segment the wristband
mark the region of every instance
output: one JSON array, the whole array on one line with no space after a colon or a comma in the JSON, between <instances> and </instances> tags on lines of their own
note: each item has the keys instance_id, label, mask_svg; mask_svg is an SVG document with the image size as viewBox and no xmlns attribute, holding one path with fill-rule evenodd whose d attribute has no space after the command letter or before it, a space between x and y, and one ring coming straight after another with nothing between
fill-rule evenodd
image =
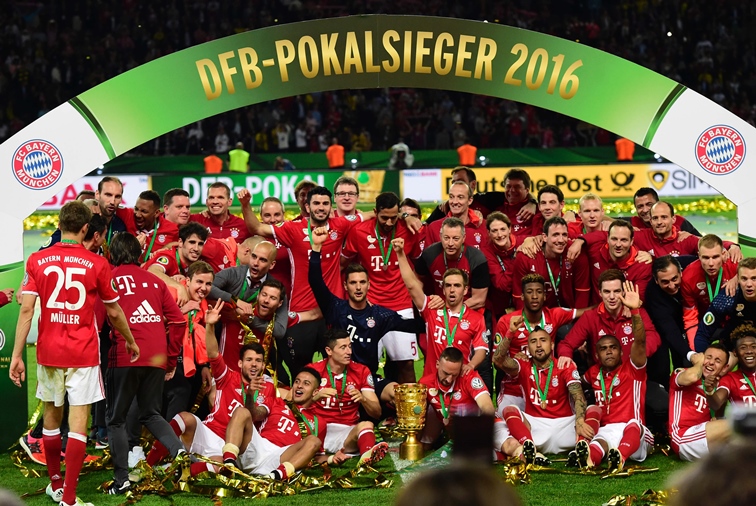
<instances>
[{"instance_id":1,"label":"wristband","mask_svg":"<svg viewBox=\"0 0 756 506\"><path fill-rule=\"evenodd\" d=\"M631 316L639 316L640 314L640 308L634 308L636 309L631 309L630 312Z\"/></svg>"},{"instance_id":2,"label":"wristband","mask_svg":"<svg viewBox=\"0 0 756 506\"><path fill-rule=\"evenodd\" d=\"M690 361L691 363L691 359L696 353L695 351L691 351L689 352L688 352L686 357L689 363Z\"/></svg>"}]
</instances>

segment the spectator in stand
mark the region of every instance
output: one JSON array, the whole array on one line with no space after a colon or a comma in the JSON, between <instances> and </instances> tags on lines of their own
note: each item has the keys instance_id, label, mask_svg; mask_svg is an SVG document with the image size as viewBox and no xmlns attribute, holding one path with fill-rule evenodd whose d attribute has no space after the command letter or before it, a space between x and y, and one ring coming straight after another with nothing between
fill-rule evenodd
<instances>
[{"instance_id":1,"label":"spectator in stand","mask_svg":"<svg viewBox=\"0 0 756 506\"><path fill-rule=\"evenodd\" d=\"M457 152L459 156L459 165L464 166L470 167L474 166L476 162L476 158L477 148L473 145L466 139L464 144L457 148Z\"/></svg>"},{"instance_id":2,"label":"spectator in stand","mask_svg":"<svg viewBox=\"0 0 756 506\"><path fill-rule=\"evenodd\" d=\"M632 161L634 153L635 147L635 143L628 139L622 137L618 137L615 143L618 161Z\"/></svg>"},{"instance_id":3,"label":"spectator in stand","mask_svg":"<svg viewBox=\"0 0 756 506\"><path fill-rule=\"evenodd\" d=\"M344 167L345 163L345 148L339 143L337 138L333 137L330 145L326 151L326 157L328 161L329 168L334 169L340 169Z\"/></svg>"},{"instance_id":4,"label":"spectator in stand","mask_svg":"<svg viewBox=\"0 0 756 506\"><path fill-rule=\"evenodd\" d=\"M229 151L229 168L230 172L245 173L249 172L249 163L250 153L244 150L244 146L242 142L237 142L234 150Z\"/></svg>"}]
</instances>

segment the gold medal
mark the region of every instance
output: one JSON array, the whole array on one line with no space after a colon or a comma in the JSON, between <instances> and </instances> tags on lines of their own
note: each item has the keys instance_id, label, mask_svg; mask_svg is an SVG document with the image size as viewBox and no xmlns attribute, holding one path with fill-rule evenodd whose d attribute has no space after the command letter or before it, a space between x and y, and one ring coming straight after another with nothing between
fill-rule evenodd
<instances>
[{"instance_id":1,"label":"gold medal","mask_svg":"<svg viewBox=\"0 0 756 506\"><path fill-rule=\"evenodd\" d=\"M542 400L540 404L541 408L545 410L547 406L547 404L546 400Z\"/></svg>"},{"instance_id":2,"label":"gold medal","mask_svg":"<svg viewBox=\"0 0 756 506\"><path fill-rule=\"evenodd\" d=\"M388 266L385 262L382 266L382 269L385 273L388 269Z\"/></svg>"}]
</instances>

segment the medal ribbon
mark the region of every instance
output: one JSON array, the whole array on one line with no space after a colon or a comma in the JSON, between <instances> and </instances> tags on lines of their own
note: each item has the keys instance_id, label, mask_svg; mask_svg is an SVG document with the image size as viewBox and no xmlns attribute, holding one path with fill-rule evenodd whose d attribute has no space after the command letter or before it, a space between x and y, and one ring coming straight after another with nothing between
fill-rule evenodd
<instances>
[{"instance_id":1,"label":"medal ribbon","mask_svg":"<svg viewBox=\"0 0 756 506\"><path fill-rule=\"evenodd\" d=\"M112 219L111 217L111 221L108 226L108 233L106 239L106 244L108 244L108 246L110 242L113 234L113 230Z\"/></svg>"},{"instance_id":2,"label":"medal ribbon","mask_svg":"<svg viewBox=\"0 0 756 506\"><path fill-rule=\"evenodd\" d=\"M177 265L180 273L184 276L186 276L186 272L183 267L181 262L178 250L177 248L175 253L176 257Z\"/></svg>"},{"instance_id":3,"label":"medal ribbon","mask_svg":"<svg viewBox=\"0 0 756 506\"><path fill-rule=\"evenodd\" d=\"M540 384L540 377L539 372L535 364L532 365L534 378L537 391L543 405L546 405L548 392L552 376L554 363L552 359L549 366L549 370L546 384L544 389L541 389Z\"/></svg>"},{"instance_id":4,"label":"medal ribbon","mask_svg":"<svg viewBox=\"0 0 756 506\"><path fill-rule=\"evenodd\" d=\"M745 373L742 373L745 380L750 388L750 389L756 396L756 389L755 389L753 384Z\"/></svg>"},{"instance_id":5,"label":"medal ribbon","mask_svg":"<svg viewBox=\"0 0 756 506\"><path fill-rule=\"evenodd\" d=\"M385 249L383 243L383 239L379 233L379 224L376 218L375 232L378 242L379 246L384 268L387 269L389 264L389 258L393 248L393 241L395 237L396 227L393 228L391 236L391 239L389 243L388 252L384 253Z\"/></svg>"},{"instance_id":6,"label":"medal ribbon","mask_svg":"<svg viewBox=\"0 0 756 506\"><path fill-rule=\"evenodd\" d=\"M313 417L313 423L311 424L305 415L300 411L299 415L301 419L305 424L310 434L316 436L319 432L318 427L319 423L317 415Z\"/></svg>"},{"instance_id":7,"label":"medal ribbon","mask_svg":"<svg viewBox=\"0 0 756 506\"><path fill-rule=\"evenodd\" d=\"M249 303L251 303L256 300L259 293L261 289L261 285L247 300L243 296L247 289L248 281L248 276L245 276L243 284L241 289L237 297L237 298Z\"/></svg>"},{"instance_id":8,"label":"medal ribbon","mask_svg":"<svg viewBox=\"0 0 756 506\"><path fill-rule=\"evenodd\" d=\"M80 244L80 243L74 240L68 239L63 239L59 242L67 244Z\"/></svg>"},{"instance_id":9,"label":"medal ribbon","mask_svg":"<svg viewBox=\"0 0 756 506\"><path fill-rule=\"evenodd\" d=\"M552 287L558 302L559 298L559 286L561 281L562 265L563 258L564 257L560 256L559 262L560 268L555 282L549 261L545 256L544 259L547 267L548 273Z\"/></svg>"},{"instance_id":10,"label":"medal ribbon","mask_svg":"<svg viewBox=\"0 0 756 506\"><path fill-rule=\"evenodd\" d=\"M444 308L444 320L448 347L453 347L453 343L455 334L464 314L466 306L463 303L461 311L459 315L458 320L451 331L451 333L449 329L449 322L447 308Z\"/></svg>"},{"instance_id":11,"label":"medal ribbon","mask_svg":"<svg viewBox=\"0 0 756 506\"><path fill-rule=\"evenodd\" d=\"M144 255L145 260L149 259L152 249L154 245L155 239L157 235L158 223L158 219L156 218L151 240L149 246Z\"/></svg>"},{"instance_id":12,"label":"medal ribbon","mask_svg":"<svg viewBox=\"0 0 756 506\"><path fill-rule=\"evenodd\" d=\"M607 409L607 414L609 411L609 405L611 400L614 383L614 377L612 380L609 391L609 395L607 398L604 377L603 370L604 369L600 368L599 374L602 393Z\"/></svg>"},{"instance_id":13,"label":"medal ribbon","mask_svg":"<svg viewBox=\"0 0 756 506\"><path fill-rule=\"evenodd\" d=\"M708 275L705 275L705 279L709 297L709 301L712 302L719 292L721 287L721 282L723 274L723 269L724 268L720 267L717 280L716 285L715 291L712 291L712 287Z\"/></svg>"},{"instance_id":14,"label":"medal ribbon","mask_svg":"<svg viewBox=\"0 0 756 506\"><path fill-rule=\"evenodd\" d=\"M347 383L347 369L345 368L343 373L343 377L340 397L339 399L340 401L345 391L345 387ZM327 364L327 371L332 387L337 391L335 380L331 371L330 364Z\"/></svg>"},{"instance_id":15,"label":"medal ribbon","mask_svg":"<svg viewBox=\"0 0 756 506\"><path fill-rule=\"evenodd\" d=\"M444 419L448 419L453 399L453 392L449 392L449 396L450 394L448 409L444 400L446 393L439 389L439 400L441 405L441 409L442 415Z\"/></svg>"},{"instance_id":16,"label":"medal ribbon","mask_svg":"<svg viewBox=\"0 0 756 506\"><path fill-rule=\"evenodd\" d=\"M523 319L525 326L529 333L533 333L533 329L529 324L527 317L526 318L523 312ZM546 323L545 320L545 315L542 310L542 312L540 326L541 328L545 330Z\"/></svg>"},{"instance_id":17,"label":"medal ribbon","mask_svg":"<svg viewBox=\"0 0 756 506\"><path fill-rule=\"evenodd\" d=\"M243 378L241 378L241 388L243 401L243 405L246 406L246 389L243 380ZM254 405L254 403L256 403L258 397L259 391L255 390L252 401Z\"/></svg>"}]
</instances>

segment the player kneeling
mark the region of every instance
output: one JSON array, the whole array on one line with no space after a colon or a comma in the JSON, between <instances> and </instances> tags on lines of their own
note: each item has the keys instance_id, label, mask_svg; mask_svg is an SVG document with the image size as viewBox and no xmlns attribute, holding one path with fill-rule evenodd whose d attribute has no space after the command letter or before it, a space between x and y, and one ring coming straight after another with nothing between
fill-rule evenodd
<instances>
[{"instance_id":1,"label":"player kneeling","mask_svg":"<svg viewBox=\"0 0 756 506\"><path fill-rule=\"evenodd\" d=\"M513 404L504 408L502 414L510 435L502 444L501 451L506 454L519 457L529 463L547 465L551 462L541 453L558 453L574 448L577 438L585 439L593 437L594 431L586 421L586 402L581 388L580 377L573 363L557 364L553 356L551 335L539 326L535 326L528 335L528 350L531 358L512 358L509 353L510 339L503 337L493 356L494 364L502 369L512 378L516 378L526 395L526 403L524 413ZM510 328L512 334L523 323L522 316L511 319ZM570 402L574 405L574 413Z\"/></svg>"},{"instance_id":2,"label":"player kneeling","mask_svg":"<svg viewBox=\"0 0 756 506\"><path fill-rule=\"evenodd\" d=\"M253 414L247 409L239 409L234 412L227 429L223 457L224 463L238 467L245 472L257 475L265 475L276 480L287 480L293 477L295 473L306 467L321 448L326 428L315 414L313 396L320 384L320 373L309 367L305 367L296 377L290 392L290 403L279 397L274 398L270 404L270 412L258 431L253 422Z\"/></svg>"}]
</instances>

